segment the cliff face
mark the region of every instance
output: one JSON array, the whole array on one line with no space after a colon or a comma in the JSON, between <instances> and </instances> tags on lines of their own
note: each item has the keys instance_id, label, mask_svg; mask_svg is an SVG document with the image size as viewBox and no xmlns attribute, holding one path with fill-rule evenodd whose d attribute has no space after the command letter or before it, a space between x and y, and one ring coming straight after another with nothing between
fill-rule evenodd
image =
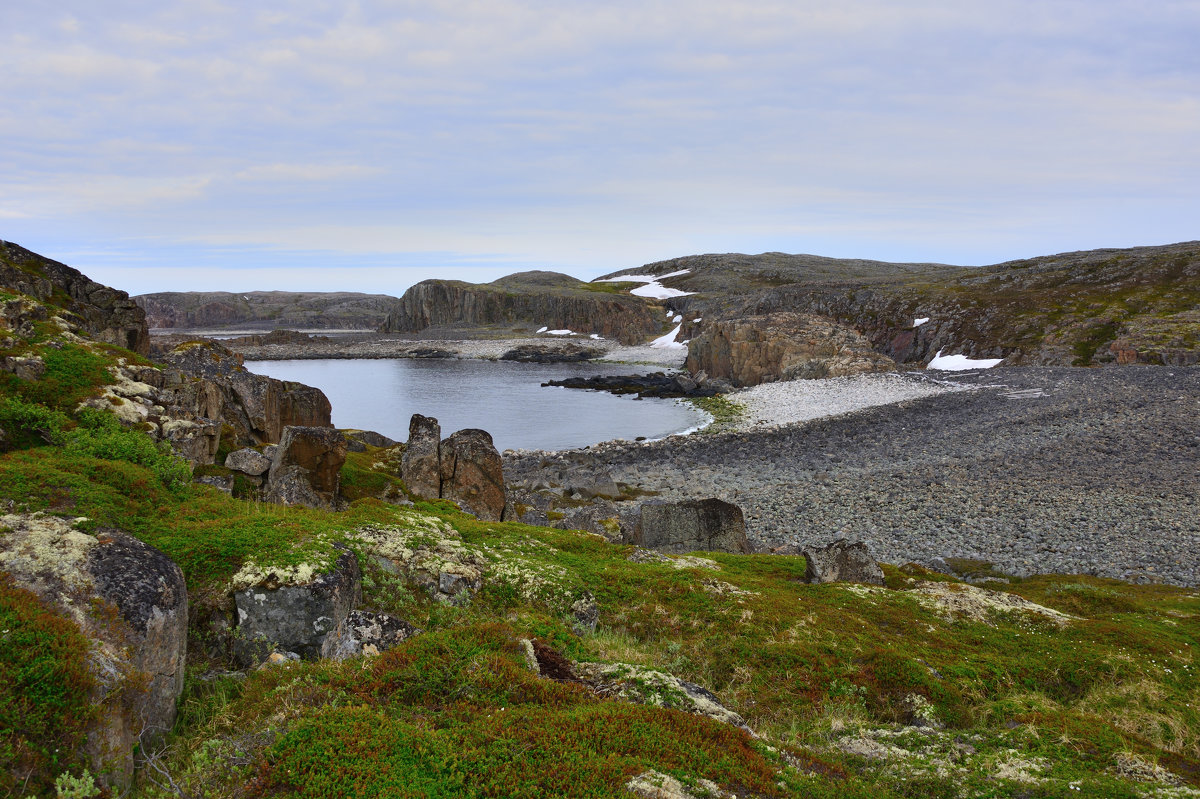
<instances>
[{"instance_id":1,"label":"cliff face","mask_svg":"<svg viewBox=\"0 0 1200 799\"><path fill-rule=\"evenodd\" d=\"M126 348L142 355L149 353L149 340L145 314L129 297L127 293L95 282L75 269L9 242L0 241L0 285L62 309L79 328L96 340Z\"/></svg>"},{"instance_id":2,"label":"cliff face","mask_svg":"<svg viewBox=\"0 0 1200 799\"><path fill-rule=\"evenodd\" d=\"M1185 365L1200 361L1200 241L1161 246L1074 252L977 267L959 267L936 264L902 264L781 254L692 256L644 266L629 273L666 274L686 269L688 273L669 278L668 286L695 293L668 301L687 317L704 317L705 327L718 320L791 312L824 316L864 334L876 351L902 363L925 364L940 350L981 358L1003 358L1012 365L1086 365L1139 363ZM693 342L700 343L704 330L692 333Z\"/></svg>"},{"instance_id":3,"label":"cliff face","mask_svg":"<svg viewBox=\"0 0 1200 799\"><path fill-rule=\"evenodd\" d=\"M149 327L155 329L204 329L211 330L233 327L269 329L277 328L308 329L355 329L372 330L378 328L398 300L388 295L345 292L299 292L271 291L239 293L219 292L165 292L137 295L133 299L145 312Z\"/></svg>"},{"instance_id":4,"label":"cliff face","mask_svg":"<svg viewBox=\"0 0 1200 799\"><path fill-rule=\"evenodd\" d=\"M406 291L394 312L389 314L381 329L385 332L416 332L439 327L512 327L570 329L578 333L595 333L627 344L642 343L648 338L661 332L661 312L641 299L617 292L605 284L587 284L565 275L549 272L528 272L506 277L488 284L472 284L459 281L431 280L420 282Z\"/></svg>"}]
</instances>

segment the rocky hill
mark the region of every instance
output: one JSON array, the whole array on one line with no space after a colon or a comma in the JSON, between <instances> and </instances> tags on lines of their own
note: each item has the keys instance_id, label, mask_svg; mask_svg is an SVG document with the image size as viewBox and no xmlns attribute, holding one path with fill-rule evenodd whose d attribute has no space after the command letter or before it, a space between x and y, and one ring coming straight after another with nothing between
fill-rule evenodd
<instances>
[{"instance_id":1,"label":"rocky hill","mask_svg":"<svg viewBox=\"0 0 1200 799\"><path fill-rule=\"evenodd\" d=\"M372 330L379 327L398 301L389 295L346 292L317 292L257 291L242 293L216 292L165 292L137 295L133 299L145 312L148 325L153 329L192 329L196 330L247 329L351 329Z\"/></svg>"},{"instance_id":2,"label":"rocky hill","mask_svg":"<svg viewBox=\"0 0 1200 799\"><path fill-rule=\"evenodd\" d=\"M630 344L641 343L662 331L662 311L610 284L583 282L564 274L544 271L516 273L488 284L477 284L448 280L427 280L410 287L381 327L383 332L412 333L449 328L464 336L508 337L514 334L528 335L543 327L569 330L582 334L596 334Z\"/></svg>"},{"instance_id":3,"label":"rocky hill","mask_svg":"<svg viewBox=\"0 0 1200 799\"><path fill-rule=\"evenodd\" d=\"M613 273L608 278L630 275L670 275L662 285L687 293L667 300L687 318L702 317L711 322L786 312L822 315L864 334L876 351L904 364L925 364L938 352L964 354L973 358L1003 358L1012 365L1089 365L1111 363L1191 364L1200 361L1200 241L1161 246L1074 252L977 267L960 267L935 264L901 264L774 253L753 256L736 254L691 256ZM713 363L713 348L726 347L701 328L691 331L693 362Z\"/></svg>"},{"instance_id":4,"label":"rocky hill","mask_svg":"<svg viewBox=\"0 0 1200 799\"><path fill-rule=\"evenodd\" d=\"M639 518L630 540L617 519L597 518L595 532L545 526L565 513L511 504L527 524L466 513L447 499L447 484L466 486L486 434L475 430L466 442L414 436L406 447L360 431L357 439L323 425L323 409L281 398L297 386L250 386L229 351L196 341L156 363L107 338L142 343L146 331L122 294L18 248L5 247L0 322L0 796L246 799L265 796L618 797L1188 797L1200 794L1200 601L1194 587L1130 583L1087 575L1003 575L986 563L953 557L881 567L862 546L812 541L860 531L831 523L804 532L811 544L788 554L750 553L741 510L718 497L678 502L578 473L579 463L561 461L574 505L585 482ZM916 484L937 500L946 462L932 473L905 467L864 510L887 518L902 510L905 535L923 536L922 516L956 524L957 506L916 506L904 492ZM1158 458L1146 457L1146 477L1083 475L1110 494L1120 516L1171 501L1176 483L1153 479ZM836 511L822 484L840 485L838 437L817 431L798 459L818 473L807 501ZM337 502L262 502L245 477L275 481L286 472L336 496ZM1143 424L1186 462L1187 434ZM185 442L194 434L220 445L223 468ZM1191 418L1194 394L1171 389L1175 421ZM272 406L302 412L277 440ZM1104 421L1079 401L1070 414L1076 428ZM1006 496L975 490L983 521ZM960 441L939 416L924 421L948 442ZM882 440L868 419L847 441ZM1064 542L1082 518L1063 508ZM969 423L984 435L994 419L974 413ZM418 487L420 474L436 479L438 498ZM1194 548L1162 555L1192 562ZM1144 492L1140 506L1120 500Z\"/></svg>"}]
</instances>

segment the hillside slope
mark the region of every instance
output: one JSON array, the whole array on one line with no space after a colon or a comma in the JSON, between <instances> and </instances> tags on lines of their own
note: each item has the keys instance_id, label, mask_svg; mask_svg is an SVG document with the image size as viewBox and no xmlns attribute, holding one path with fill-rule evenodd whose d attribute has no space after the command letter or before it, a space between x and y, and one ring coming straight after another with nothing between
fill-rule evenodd
<instances>
[{"instance_id":1,"label":"hillside slope","mask_svg":"<svg viewBox=\"0 0 1200 799\"><path fill-rule=\"evenodd\" d=\"M137 295L132 299L146 311L147 321L151 329L194 329L209 330L232 329L351 329L372 330L378 328L398 300L388 295L347 292L318 292L258 291L242 293L216 292L165 292Z\"/></svg>"},{"instance_id":2,"label":"hillside slope","mask_svg":"<svg viewBox=\"0 0 1200 799\"><path fill-rule=\"evenodd\" d=\"M1119 250L1106 249L1051 255L981 267L958 267L935 264L900 264L773 253L754 256L736 254L691 256L612 273L602 280L629 275L671 275L663 285L691 294L667 301L687 317L733 318L784 311L826 315L865 334L877 351L903 363L926 363L939 351L965 354L974 358L1004 358L1009 365L1088 365L1110 363L1152 363L1182 365L1200 362L1200 241L1175 244ZM693 331L695 345L703 347L702 329Z\"/></svg>"}]
</instances>

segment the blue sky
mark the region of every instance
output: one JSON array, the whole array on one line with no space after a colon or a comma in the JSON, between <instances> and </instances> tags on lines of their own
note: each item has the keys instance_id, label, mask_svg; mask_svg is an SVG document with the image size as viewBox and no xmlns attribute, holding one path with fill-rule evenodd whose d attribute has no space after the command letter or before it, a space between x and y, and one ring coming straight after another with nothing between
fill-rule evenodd
<instances>
[{"instance_id":1,"label":"blue sky","mask_svg":"<svg viewBox=\"0 0 1200 799\"><path fill-rule=\"evenodd\" d=\"M4 0L0 13L0 235L133 293L163 290L352 290L395 294L429 276L483 281L526 268L550 268L587 278L660 259L705 252L806 252L832 256L979 264L1068 250L1158 244L1200 238L1200 2L1073 0L757 2L647 0L434 2L97 2Z\"/></svg>"}]
</instances>

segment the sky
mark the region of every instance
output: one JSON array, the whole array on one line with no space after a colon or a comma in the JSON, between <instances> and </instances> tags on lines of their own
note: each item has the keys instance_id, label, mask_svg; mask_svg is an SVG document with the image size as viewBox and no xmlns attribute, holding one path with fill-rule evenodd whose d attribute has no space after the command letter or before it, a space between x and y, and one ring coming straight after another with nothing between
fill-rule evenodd
<instances>
[{"instance_id":1,"label":"sky","mask_svg":"<svg viewBox=\"0 0 1200 799\"><path fill-rule=\"evenodd\" d=\"M346 290L395 294L431 276L482 281L525 269L551 269L586 278L692 253L766 251L976 265L1065 251L1200 239L1200 0L956 0L722 1L714 0L466 0L462 2L180 1L6 0L0 6L0 236L132 293L172 290Z\"/></svg>"}]
</instances>

